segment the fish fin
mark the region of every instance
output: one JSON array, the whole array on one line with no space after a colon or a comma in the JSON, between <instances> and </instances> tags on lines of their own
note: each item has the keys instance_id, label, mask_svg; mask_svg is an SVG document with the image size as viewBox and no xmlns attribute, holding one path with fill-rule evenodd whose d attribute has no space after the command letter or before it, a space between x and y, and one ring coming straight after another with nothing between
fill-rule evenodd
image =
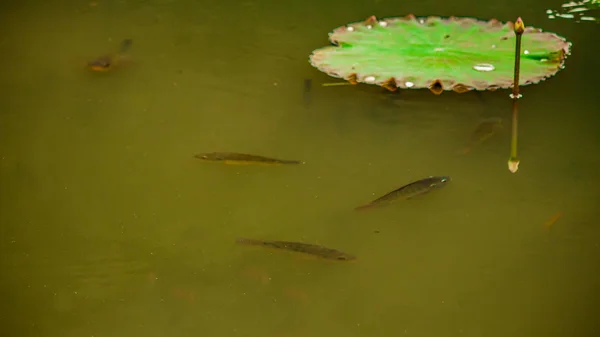
<instances>
[{"instance_id":1,"label":"fish fin","mask_svg":"<svg viewBox=\"0 0 600 337\"><path fill-rule=\"evenodd\" d=\"M122 53L124 53L128 51L131 47L133 42L132 39L125 39L121 42L120 51Z\"/></svg>"},{"instance_id":2,"label":"fish fin","mask_svg":"<svg viewBox=\"0 0 600 337\"><path fill-rule=\"evenodd\" d=\"M471 151L471 147L469 146L470 147L466 147L459 151L459 154L465 155L469 153Z\"/></svg>"},{"instance_id":3,"label":"fish fin","mask_svg":"<svg viewBox=\"0 0 600 337\"><path fill-rule=\"evenodd\" d=\"M222 162L227 165L249 165L248 163L243 161L227 160L223 160Z\"/></svg>"},{"instance_id":4,"label":"fish fin","mask_svg":"<svg viewBox=\"0 0 600 337\"><path fill-rule=\"evenodd\" d=\"M235 242L239 244L254 245L255 245L260 242L259 241L259 240L244 238L237 238Z\"/></svg>"},{"instance_id":5,"label":"fish fin","mask_svg":"<svg viewBox=\"0 0 600 337\"><path fill-rule=\"evenodd\" d=\"M89 69L96 72L105 72L109 71L111 67L102 67L94 66L90 66Z\"/></svg>"},{"instance_id":6,"label":"fish fin","mask_svg":"<svg viewBox=\"0 0 600 337\"><path fill-rule=\"evenodd\" d=\"M544 223L544 229L548 230L562 217L563 213L564 212L558 212L555 214Z\"/></svg>"},{"instance_id":7,"label":"fish fin","mask_svg":"<svg viewBox=\"0 0 600 337\"><path fill-rule=\"evenodd\" d=\"M367 205L363 205L356 207L355 208L356 211L361 211L373 208L374 206L375 208L375 204L365 204Z\"/></svg>"}]
</instances>

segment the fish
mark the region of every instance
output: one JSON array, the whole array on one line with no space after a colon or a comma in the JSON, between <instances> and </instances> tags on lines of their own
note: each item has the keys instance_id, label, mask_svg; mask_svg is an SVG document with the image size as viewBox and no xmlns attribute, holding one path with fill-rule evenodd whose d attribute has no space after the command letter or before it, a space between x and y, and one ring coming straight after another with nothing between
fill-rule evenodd
<instances>
[{"instance_id":1,"label":"fish","mask_svg":"<svg viewBox=\"0 0 600 337\"><path fill-rule=\"evenodd\" d=\"M470 152L473 147L478 144L482 143L487 140L491 137L498 132L503 129L502 119L496 117L493 117L482 120L477 127L473 132L470 140L468 144L461 152L462 154L466 154Z\"/></svg>"},{"instance_id":2,"label":"fish","mask_svg":"<svg viewBox=\"0 0 600 337\"><path fill-rule=\"evenodd\" d=\"M210 153L203 153L194 155L195 158L206 161L214 162L218 162L231 165L273 165L296 164L304 164L304 162L296 160L286 160L271 158L255 155L237 153L223 152L214 152Z\"/></svg>"},{"instance_id":3,"label":"fish","mask_svg":"<svg viewBox=\"0 0 600 337\"><path fill-rule=\"evenodd\" d=\"M115 54L101 56L92 61L88 62L88 68L93 71L100 72L105 72L111 70L117 66L124 57L124 55L131 47L133 42L132 39L126 39L121 42L120 46L119 53Z\"/></svg>"},{"instance_id":4,"label":"fish","mask_svg":"<svg viewBox=\"0 0 600 337\"><path fill-rule=\"evenodd\" d=\"M355 256L333 249L317 245L296 242L282 241L276 241L260 240L244 238L240 238L235 241L240 244L259 246L281 250L285 250L307 254L329 260L346 261L351 261L356 259Z\"/></svg>"},{"instance_id":5,"label":"fish","mask_svg":"<svg viewBox=\"0 0 600 337\"><path fill-rule=\"evenodd\" d=\"M303 96L303 104L305 108L307 108L311 105L312 97L312 79L304 79Z\"/></svg>"},{"instance_id":6,"label":"fish","mask_svg":"<svg viewBox=\"0 0 600 337\"><path fill-rule=\"evenodd\" d=\"M544 229L548 230L562 217L563 213L564 212L558 212L556 213L544 223Z\"/></svg>"},{"instance_id":7,"label":"fish","mask_svg":"<svg viewBox=\"0 0 600 337\"><path fill-rule=\"evenodd\" d=\"M430 176L430 177L413 182L403 186L371 202L365 205L356 207L355 210L362 210L379 206L387 205L399 200L405 200L413 198L413 197L425 194L435 189L438 189L446 185L450 180L450 176Z\"/></svg>"}]
</instances>

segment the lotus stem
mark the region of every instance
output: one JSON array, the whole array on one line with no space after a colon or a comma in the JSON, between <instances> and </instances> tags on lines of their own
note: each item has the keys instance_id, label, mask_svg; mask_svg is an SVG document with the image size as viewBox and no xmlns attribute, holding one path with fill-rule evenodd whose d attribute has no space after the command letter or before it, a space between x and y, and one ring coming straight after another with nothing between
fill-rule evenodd
<instances>
[{"instance_id":1,"label":"lotus stem","mask_svg":"<svg viewBox=\"0 0 600 337\"><path fill-rule=\"evenodd\" d=\"M514 31L516 35L515 58L513 90L510 96L513 100L512 107L512 127L511 148L511 152L508 164L509 171L513 173L517 172L519 164L519 160L517 154L518 124L518 100L521 96L519 93L519 84L520 62L521 41L525 28L524 24L521 18L519 16L514 25Z\"/></svg>"}]
</instances>

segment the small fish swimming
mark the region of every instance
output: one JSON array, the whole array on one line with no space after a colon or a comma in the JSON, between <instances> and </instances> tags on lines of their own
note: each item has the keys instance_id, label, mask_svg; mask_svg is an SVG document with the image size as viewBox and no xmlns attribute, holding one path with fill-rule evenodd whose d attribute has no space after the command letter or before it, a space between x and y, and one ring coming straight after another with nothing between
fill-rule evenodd
<instances>
[{"instance_id":1,"label":"small fish swimming","mask_svg":"<svg viewBox=\"0 0 600 337\"><path fill-rule=\"evenodd\" d=\"M303 104L305 108L306 108L310 107L312 99L312 79L304 79L303 96Z\"/></svg>"},{"instance_id":2,"label":"small fish swimming","mask_svg":"<svg viewBox=\"0 0 600 337\"><path fill-rule=\"evenodd\" d=\"M121 42L119 53L110 55L104 55L92 61L88 62L88 68L93 71L100 72L105 72L111 70L117 66L124 57L124 55L131 47L133 42L132 39L126 39Z\"/></svg>"},{"instance_id":3,"label":"small fish swimming","mask_svg":"<svg viewBox=\"0 0 600 337\"><path fill-rule=\"evenodd\" d=\"M286 160L271 158L255 155L243 154L239 153L219 152L214 152L212 153L206 153L198 154L194 155L195 158L200 159L206 161L214 162L218 162L231 165L273 165L296 164L304 164L304 162L295 160Z\"/></svg>"},{"instance_id":4,"label":"small fish swimming","mask_svg":"<svg viewBox=\"0 0 600 337\"><path fill-rule=\"evenodd\" d=\"M269 248L285 250L303 253L319 257L324 259L342 261L348 261L355 260L356 257L337 250L317 245L296 242L280 241L269 241L241 238L235 241L240 244L243 244L261 246Z\"/></svg>"},{"instance_id":5,"label":"small fish swimming","mask_svg":"<svg viewBox=\"0 0 600 337\"><path fill-rule=\"evenodd\" d=\"M398 200L406 200L416 196L426 194L432 190L440 188L446 185L446 183L450 181L450 177L446 176L433 176L413 182L399 188L365 205L354 208L357 210L362 210L378 206L388 205Z\"/></svg>"},{"instance_id":6,"label":"small fish swimming","mask_svg":"<svg viewBox=\"0 0 600 337\"><path fill-rule=\"evenodd\" d=\"M556 213L544 223L544 229L548 230L549 229L562 217L563 213L564 212L558 212Z\"/></svg>"},{"instance_id":7,"label":"small fish swimming","mask_svg":"<svg viewBox=\"0 0 600 337\"><path fill-rule=\"evenodd\" d=\"M502 121L503 120L497 117L493 117L481 121L477 127L472 134L469 143L462 151L463 155L469 153L474 146L478 144L482 143L491 137L498 132L503 129Z\"/></svg>"}]
</instances>

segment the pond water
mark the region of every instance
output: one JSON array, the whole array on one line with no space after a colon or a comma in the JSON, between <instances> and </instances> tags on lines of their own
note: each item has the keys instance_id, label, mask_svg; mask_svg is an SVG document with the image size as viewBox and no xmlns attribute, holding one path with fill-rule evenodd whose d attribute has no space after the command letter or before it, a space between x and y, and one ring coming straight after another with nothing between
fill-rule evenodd
<instances>
[{"instance_id":1,"label":"pond water","mask_svg":"<svg viewBox=\"0 0 600 337\"><path fill-rule=\"evenodd\" d=\"M599 204L600 192L600 100L597 95L599 25L547 19L545 9L561 5L538 0L495 3L470 1L288 1L80 0L44 2L32 0L0 4L0 89L0 277L2 335L24 337L215 336L226 337L355 336L576 337L599 336L600 242ZM434 95L426 90L411 90L397 95L383 94L379 87L320 86L334 80L308 64L311 51L328 44L327 35L335 27L367 18L409 15L469 16L506 21L522 16L526 24L557 33L574 43L564 71L544 83L523 87L520 103L519 172L508 172L511 103L508 91ZM432 175L448 175L453 179L443 190L365 213L353 209L405 184ZM357 261L339 262L305 257L301 254L236 244L238 238L296 241L323 245L357 255ZM193 154L214 151L248 153L307 162L301 166L231 166L201 162ZM500 117L506 128L465 155L459 154L480 120ZM133 47L112 72L94 73L84 67L92 59L118 50L120 41L131 37ZM304 93L305 79L312 80L312 91Z\"/></svg>"}]
</instances>

